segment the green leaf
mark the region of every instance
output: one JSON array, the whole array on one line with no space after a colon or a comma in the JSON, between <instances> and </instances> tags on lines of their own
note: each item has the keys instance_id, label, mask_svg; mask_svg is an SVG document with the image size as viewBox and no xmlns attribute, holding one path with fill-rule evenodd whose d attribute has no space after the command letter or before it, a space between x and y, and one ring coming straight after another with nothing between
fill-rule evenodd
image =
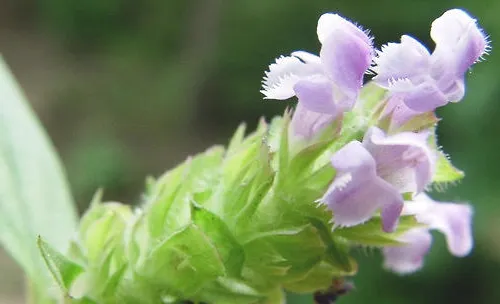
<instances>
[{"instance_id":1,"label":"green leaf","mask_svg":"<svg viewBox=\"0 0 500 304\"><path fill-rule=\"evenodd\" d=\"M439 120L436 116L434 112L427 112L415 116L408 121L404 123L401 127L394 129L396 130L391 130L391 133L408 132L420 131L431 128L437 124Z\"/></svg>"},{"instance_id":2,"label":"green leaf","mask_svg":"<svg viewBox=\"0 0 500 304\"><path fill-rule=\"evenodd\" d=\"M37 242L38 247L45 263L47 267L51 273L54 279L65 293L67 293L71 286L74 280L83 272L83 268L79 265L69 260L43 240L42 237L38 237Z\"/></svg>"},{"instance_id":3,"label":"green leaf","mask_svg":"<svg viewBox=\"0 0 500 304\"><path fill-rule=\"evenodd\" d=\"M363 224L351 227L339 228L334 231L335 235L342 237L356 244L371 246L379 246L396 245L400 244L398 237L409 229L422 226L422 224L418 223L414 216L401 216L395 232L387 233L382 230L382 223L380 217L375 217Z\"/></svg>"},{"instance_id":4,"label":"green leaf","mask_svg":"<svg viewBox=\"0 0 500 304\"><path fill-rule=\"evenodd\" d=\"M277 152L280 148L281 143L282 139L283 127L284 121L284 117L278 116L271 118L267 132L265 136L265 140L268 146L269 146L269 150L273 153ZM284 115L288 115L286 111Z\"/></svg>"},{"instance_id":5,"label":"green leaf","mask_svg":"<svg viewBox=\"0 0 500 304\"><path fill-rule=\"evenodd\" d=\"M315 170L322 169L325 165L331 166L327 160L324 164L316 164L320 156L326 152L331 144L331 141L322 141L314 144L304 149L297 154L291 161L290 167L287 175L294 177L288 183L295 187L295 183L299 181L304 178L308 178L315 173ZM333 178L333 174L330 177L331 180ZM329 172L334 173L333 170ZM317 168L314 166L315 164Z\"/></svg>"},{"instance_id":6,"label":"green leaf","mask_svg":"<svg viewBox=\"0 0 500 304\"><path fill-rule=\"evenodd\" d=\"M154 193L149 200L153 203L149 207L148 213L149 229L153 238L166 237L165 233L171 233L185 226L190 222L191 216L191 209L190 202L194 197L198 203L202 204L210 198L215 187L213 186L219 181L221 163L224 153L224 149L220 147L214 147L202 153L189 158L185 163L170 171L158 180Z\"/></svg>"},{"instance_id":7,"label":"green leaf","mask_svg":"<svg viewBox=\"0 0 500 304\"><path fill-rule=\"evenodd\" d=\"M240 276L245 258L243 249L239 244L224 222L216 215L200 207L193 206L193 222L209 237L210 241L217 250L226 270L226 273L231 276L238 277Z\"/></svg>"},{"instance_id":8,"label":"green leaf","mask_svg":"<svg viewBox=\"0 0 500 304\"><path fill-rule=\"evenodd\" d=\"M86 297L84 297L80 299L71 299L66 302L66 303L71 304L99 304L94 301Z\"/></svg>"},{"instance_id":9,"label":"green leaf","mask_svg":"<svg viewBox=\"0 0 500 304\"><path fill-rule=\"evenodd\" d=\"M244 248L247 255L246 265L257 272L265 274L269 278L275 277L276 281L283 280L293 280L305 276L315 265L319 263L325 254L326 246L317 232L317 229L310 224L304 226L272 231L266 231L247 239Z\"/></svg>"},{"instance_id":10,"label":"green leaf","mask_svg":"<svg viewBox=\"0 0 500 304\"><path fill-rule=\"evenodd\" d=\"M243 282L225 277L220 277L213 283L205 287L198 296L209 303L226 304L238 304L259 303L263 303L265 296ZM276 303L270 302L268 304L274 304Z\"/></svg>"},{"instance_id":11,"label":"green leaf","mask_svg":"<svg viewBox=\"0 0 500 304\"><path fill-rule=\"evenodd\" d=\"M42 126L29 106L5 63L0 56L0 211L0 241L2 245L21 266L33 282L32 286L41 290L34 294L46 294L50 283L49 274L40 256L36 241L37 235L41 236L58 251L63 251L69 243L70 239L75 231L77 219L73 202L62 166L52 145Z\"/></svg>"},{"instance_id":12,"label":"green leaf","mask_svg":"<svg viewBox=\"0 0 500 304\"><path fill-rule=\"evenodd\" d=\"M218 277L226 274L224 265L217 250L199 227L194 224L191 224L176 232L153 248L147 258L140 263L137 267L137 273L149 280L150 284L155 284L159 286L166 286L177 293L189 298L199 291L202 286L207 283L214 280Z\"/></svg>"},{"instance_id":13,"label":"green leaf","mask_svg":"<svg viewBox=\"0 0 500 304\"><path fill-rule=\"evenodd\" d=\"M236 217L245 217L246 221L252 215L271 185L274 175L271 165L271 153L266 143L263 139L267 131L267 127L262 121L258 130L246 138L241 144L240 148L245 146L245 148L231 154L226 154L220 170L220 175L218 179L214 181L212 187L215 194L203 204L204 208L219 216L223 221L227 223L230 229L235 228L229 223L236 223ZM240 221L237 225L241 228Z\"/></svg>"},{"instance_id":14,"label":"green leaf","mask_svg":"<svg viewBox=\"0 0 500 304\"><path fill-rule=\"evenodd\" d=\"M323 222L314 218L310 218L312 225L317 229L320 236L325 245L327 246L325 254L325 261L330 264L334 267L340 270L345 274L354 274L357 267L349 257L349 253L348 252L349 248L340 242L340 240L334 240L331 233L331 228L326 226Z\"/></svg>"},{"instance_id":15,"label":"green leaf","mask_svg":"<svg viewBox=\"0 0 500 304\"><path fill-rule=\"evenodd\" d=\"M373 113L379 111L379 107L382 103L387 92L388 91L374 83L371 81L365 84L360 92L359 100L356 104L354 110L356 112L360 112L364 115L368 115Z\"/></svg>"},{"instance_id":16,"label":"green leaf","mask_svg":"<svg viewBox=\"0 0 500 304\"><path fill-rule=\"evenodd\" d=\"M101 262L108 253L107 248L114 247L110 242L120 243L122 231L125 229L127 220L132 217L132 212L129 206L111 202L103 204L96 204L89 209L82 219L80 227L80 235L81 243L84 247L87 260L91 263L96 263Z\"/></svg>"},{"instance_id":17,"label":"green leaf","mask_svg":"<svg viewBox=\"0 0 500 304\"><path fill-rule=\"evenodd\" d=\"M446 183L455 182L461 179L465 176L464 172L458 169L453 166L448 158L443 152L439 151L438 156L435 172L432 181L436 183Z\"/></svg>"},{"instance_id":18,"label":"green leaf","mask_svg":"<svg viewBox=\"0 0 500 304\"><path fill-rule=\"evenodd\" d=\"M288 112L286 112L282 120L281 127L281 133L278 155L278 171L282 174L286 174L290 155L289 146L289 137L288 139L290 124L291 114Z\"/></svg>"},{"instance_id":19,"label":"green leaf","mask_svg":"<svg viewBox=\"0 0 500 304\"><path fill-rule=\"evenodd\" d=\"M227 150L227 154L230 155L237 151L243 142L244 137L246 128L246 124L240 124L240 125L234 134L228 145Z\"/></svg>"},{"instance_id":20,"label":"green leaf","mask_svg":"<svg viewBox=\"0 0 500 304\"><path fill-rule=\"evenodd\" d=\"M233 148L225 154L223 163L222 178L222 182L225 184L229 184L234 181L241 179L242 169L247 165L259 157L263 146L263 139L268 129L267 125L262 121L261 121L256 131L245 138L243 141L239 142L239 146Z\"/></svg>"},{"instance_id":21,"label":"green leaf","mask_svg":"<svg viewBox=\"0 0 500 304\"><path fill-rule=\"evenodd\" d=\"M175 202L180 202L179 195L180 190L182 187L182 182L189 171L190 163L186 161L180 165L164 174L157 182L151 195L148 199L149 204L147 208L149 232L153 238L162 236L166 229L166 218L172 208L181 226L190 220L190 210L183 208L184 204L178 207L179 203L172 207Z\"/></svg>"},{"instance_id":22,"label":"green leaf","mask_svg":"<svg viewBox=\"0 0 500 304\"><path fill-rule=\"evenodd\" d=\"M320 168L314 171L314 173L306 178L299 183L303 184L312 189L319 190L319 192L324 193L329 185L330 185L335 175L335 170L331 164L327 163Z\"/></svg>"},{"instance_id":23,"label":"green leaf","mask_svg":"<svg viewBox=\"0 0 500 304\"><path fill-rule=\"evenodd\" d=\"M454 167L448 157L441 149L438 145L437 140L437 136L435 127L428 140L429 146L436 152L437 156L434 175L432 180L436 185L456 182L461 179L465 176L464 172Z\"/></svg>"},{"instance_id":24,"label":"green leaf","mask_svg":"<svg viewBox=\"0 0 500 304\"><path fill-rule=\"evenodd\" d=\"M127 265L123 265L120 269L115 272L109 279L103 289L102 293L104 298L113 298L113 297L117 292L118 286L124 275L126 270L127 270Z\"/></svg>"},{"instance_id":25,"label":"green leaf","mask_svg":"<svg viewBox=\"0 0 500 304\"><path fill-rule=\"evenodd\" d=\"M275 288L268 293L265 295L267 295L266 299L261 303L264 304L286 304L286 294L281 286Z\"/></svg>"},{"instance_id":26,"label":"green leaf","mask_svg":"<svg viewBox=\"0 0 500 304\"><path fill-rule=\"evenodd\" d=\"M314 267L305 277L295 281L287 282L284 286L286 290L291 292L298 293L311 293L315 292L319 290L325 290L332 285L332 277L344 275L343 273L339 273L337 269L330 264L325 262L321 262Z\"/></svg>"}]
</instances>

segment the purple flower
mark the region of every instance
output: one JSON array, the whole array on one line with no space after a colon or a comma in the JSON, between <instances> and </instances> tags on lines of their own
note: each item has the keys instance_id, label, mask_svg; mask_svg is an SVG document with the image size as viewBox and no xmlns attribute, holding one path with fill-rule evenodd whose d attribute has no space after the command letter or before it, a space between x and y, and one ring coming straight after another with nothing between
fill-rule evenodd
<instances>
[{"instance_id":1,"label":"purple flower","mask_svg":"<svg viewBox=\"0 0 500 304\"><path fill-rule=\"evenodd\" d=\"M421 113L415 111L407 107L403 101L403 98L400 96L391 96L388 100L381 115L382 118L390 117L391 124L389 129L397 128L403 125L417 115Z\"/></svg>"},{"instance_id":2,"label":"purple flower","mask_svg":"<svg viewBox=\"0 0 500 304\"><path fill-rule=\"evenodd\" d=\"M300 102L296 108L293 115L291 122L291 130L295 136L298 136L298 138L307 139L311 138L318 133L332 122L336 117L328 114L320 113L307 110Z\"/></svg>"},{"instance_id":3,"label":"purple flower","mask_svg":"<svg viewBox=\"0 0 500 304\"><path fill-rule=\"evenodd\" d=\"M265 99L286 100L296 95L294 88L295 84L302 78L317 77L324 74L319 57L315 55L302 51L292 52L291 56L282 56L276 59L269 67L269 71L265 71L265 76L263 82L263 89L260 91L265 95Z\"/></svg>"},{"instance_id":4,"label":"purple flower","mask_svg":"<svg viewBox=\"0 0 500 304\"><path fill-rule=\"evenodd\" d=\"M383 107L379 117L379 124L383 125L385 130L389 133L393 133L403 131L416 130L425 129L435 124L439 121L434 112L427 112L423 113L412 110L404 103L402 96L391 96L383 103Z\"/></svg>"},{"instance_id":5,"label":"purple flower","mask_svg":"<svg viewBox=\"0 0 500 304\"><path fill-rule=\"evenodd\" d=\"M472 18L464 11L458 9L454 9L446 12L432 23L431 32L431 37L437 45L432 55L420 42L409 36L403 35L400 43L390 43L385 45L374 60L376 66L372 69L377 75L372 79L379 85L388 89L394 95L404 96L404 103L411 109L418 112L424 112L431 111L450 102L457 102L461 100L465 93L464 77L467 70L489 50L487 37L477 25L476 20Z\"/></svg>"},{"instance_id":6,"label":"purple flower","mask_svg":"<svg viewBox=\"0 0 500 304\"><path fill-rule=\"evenodd\" d=\"M371 64L373 51L371 39L365 32L350 22L336 14L323 14L318 21L317 34L322 46L319 57L303 51L295 52L290 56L278 58L275 63L271 64L263 82L263 93L267 99L275 99L282 100L297 96L301 105L306 109L314 112L328 114L334 117L352 108L357 98L363 82L363 76Z\"/></svg>"},{"instance_id":7,"label":"purple flower","mask_svg":"<svg viewBox=\"0 0 500 304\"><path fill-rule=\"evenodd\" d=\"M424 257L431 248L432 240L432 236L428 229L424 228L413 228L408 231L399 238L399 239L404 245L392 247L386 247L383 249L384 259L384 267L395 272L402 274L414 272L423 266Z\"/></svg>"},{"instance_id":8,"label":"purple flower","mask_svg":"<svg viewBox=\"0 0 500 304\"><path fill-rule=\"evenodd\" d=\"M403 211L404 214L414 214L419 222L426 225L428 227L414 228L408 231L400 237L400 241L406 244L393 247L385 247L383 251L385 259L384 264L386 268L399 273L408 273L416 271L422 267L424 258L430 248L432 241L432 237L429 230L434 229L439 231L445 235L449 251L455 256L462 257L466 255L471 251L473 244L471 227L472 215L472 209L469 205L461 204L436 202L424 194L419 194L413 202L406 202Z\"/></svg>"},{"instance_id":9,"label":"purple flower","mask_svg":"<svg viewBox=\"0 0 500 304\"><path fill-rule=\"evenodd\" d=\"M336 171L336 176L326 193L320 201L328 206L333 212L333 220L336 226L351 226L363 223L372 217L377 210L381 210L383 230L387 232L394 231L403 207L402 193L420 193L432 179L434 158L426 144L429 133L419 133L405 132L390 136L374 126L367 131L362 143L354 140L342 148L333 155L331 162Z\"/></svg>"}]
</instances>

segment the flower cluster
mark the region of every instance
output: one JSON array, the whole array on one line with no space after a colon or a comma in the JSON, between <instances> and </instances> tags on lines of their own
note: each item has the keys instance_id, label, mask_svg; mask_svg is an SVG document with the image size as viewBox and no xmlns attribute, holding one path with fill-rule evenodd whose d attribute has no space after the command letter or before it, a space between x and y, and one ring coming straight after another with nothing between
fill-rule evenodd
<instances>
[{"instance_id":1,"label":"flower cluster","mask_svg":"<svg viewBox=\"0 0 500 304\"><path fill-rule=\"evenodd\" d=\"M432 241L431 230L438 230L445 235L449 250L455 256L467 256L473 245L471 232L472 208L466 204L435 202L425 193L433 184L457 181L464 175L454 168L435 142L436 107L462 99L464 92L464 74L488 49L487 39L474 20L462 10L451 10L433 22L431 35L437 45L432 55L413 38L404 35L399 44L390 43L377 52L368 33L337 14L325 14L319 19L317 31L321 47L319 57L301 50L277 59L266 72L262 91L267 99L285 100L296 96L299 102L292 115L290 111L267 122L263 119L254 131L247 134L244 125L238 128L227 147L216 146L189 158L156 179L149 179L143 199L133 211L129 205L102 202L98 195L81 219L77 234L65 254L56 250L41 236L38 243L40 252L61 292L58 296L66 303L159 303L276 304L285 302L285 290L296 293L315 293L317 297L331 299L332 284L356 273L358 267L349 249L358 246L378 246L384 254L386 268L399 273L411 273L421 268ZM369 83L363 83L366 73L375 75Z\"/></svg>"},{"instance_id":2,"label":"flower cluster","mask_svg":"<svg viewBox=\"0 0 500 304\"><path fill-rule=\"evenodd\" d=\"M294 136L310 142L329 125L336 123L341 126L336 139L340 142L351 134L352 139L329 150L331 162L335 175L325 194L317 200L331 211L333 227L353 227L379 216L382 223L381 229L388 233L394 232L402 215L413 215L422 226L406 231L398 237L401 244L397 246L384 246L385 267L399 273L413 272L420 268L424 257L431 245L430 229L435 229L445 234L450 252L457 256L465 256L472 248L471 224L472 208L465 204L435 202L424 193L433 182L437 165L442 154L435 146L433 132L436 121L433 110L450 102L459 102L465 95L465 73L489 51L488 39L472 17L462 10L454 9L446 12L432 23L430 35L437 45L432 54L417 40L407 35L401 36L401 43L388 43L379 50L375 49L369 33L339 15L330 13L322 15L318 21L317 35L321 45L319 56L303 51L294 52L289 56L281 56L269 68L264 78L262 92L266 99L284 100L296 96L298 101L291 125ZM369 105L362 96L363 80L366 74L375 74L371 82L383 91L383 97Z\"/></svg>"}]
</instances>

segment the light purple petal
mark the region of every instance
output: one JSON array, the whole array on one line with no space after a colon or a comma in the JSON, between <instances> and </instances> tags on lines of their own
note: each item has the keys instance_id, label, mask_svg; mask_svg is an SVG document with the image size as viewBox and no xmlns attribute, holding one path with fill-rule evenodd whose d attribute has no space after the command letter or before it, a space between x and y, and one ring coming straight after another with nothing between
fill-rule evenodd
<instances>
[{"instance_id":1,"label":"light purple petal","mask_svg":"<svg viewBox=\"0 0 500 304\"><path fill-rule=\"evenodd\" d=\"M365 44L372 45L372 39L368 36L366 32L351 22L337 14L331 13L325 13L319 18L317 26L317 33L319 41L323 44L327 39L334 31L339 30L350 34L356 36L365 42Z\"/></svg>"},{"instance_id":2,"label":"light purple petal","mask_svg":"<svg viewBox=\"0 0 500 304\"><path fill-rule=\"evenodd\" d=\"M437 86L437 84L435 80L427 76L427 79L423 79L421 83L417 84L413 83L410 79L400 79L389 84L389 89L393 95L402 98L407 107L416 112L421 113L432 111L438 107L445 105L448 101L447 97L443 93Z\"/></svg>"},{"instance_id":3,"label":"light purple petal","mask_svg":"<svg viewBox=\"0 0 500 304\"><path fill-rule=\"evenodd\" d=\"M435 157L427 146L427 139L430 134L426 132L420 133L404 132L388 136L381 130L375 127L371 127L366 133L363 141L363 145L371 154L376 162L376 169L379 176L398 189L401 193L408 192L417 193L422 191L431 180L433 173L434 161Z\"/></svg>"},{"instance_id":4,"label":"light purple petal","mask_svg":"<svg viewBox=\"0 0 500 304\"><path fill-rule=\"evenodd\" d=\"M401 274L406 274L414 272L420 269L423 265L424 258L431 246L432 242L432 237L428 230L424 228L413 228L400 237L400 241L406 244L398 246L388 247L383 248L384 260L384 266L385 268Z\"/></svg>"},{"instance_id":5,"label":"light purple petal","mask_svg":"<svg viewBox=\"0 0 500 304\"><path fill-rule=\"evenodd\" d=\"M422 113L426 112L433 111L438 107L446 105L449 100L447 98L443 93L436 85L435 81L428 81L415 86L408 92L404 96L404 101L407 106L414 111ZM395 86L393 88L397 90Z\"/></svg>"},{"instance_id":6,"label":"light purple petal","mask_svg":"<svg viewBox=\"0 0 500 304\"><path fill-rule=\"evenodd\" d=\"M429 229L436 229L445 235L449 250L453 255L461 257L467 255L472 249L473 245L472 228L471 230L473 209L468 205L462 204L437 202L433 200L425 194L422 194L417 196L413 202L408 202L405 204L404 211L405 214L414 214L419 222L428 225Z\"/></svg>"},{"instance_id":7,"label":"light purple petal","mask_svg":"<svg viewBox=\"0 0 500 304\"><path fill-rule=\"evenodd\" d=\"M373 80L379 85L388 89L394 95L402 96L408 108L414 111L422 113L431 111L450 102L456 102L461 100L465 94L464 73L487 52L489 48L486 36L477 25L476 20L472 18L465 12L459 9L454 9L446 12L432 23L431 36L436 43L436 47L432 55L416 40L408 36L402 36L401 43L390 43L381 49L374 61L377 65L371 69L377 74Z\"/></svg>"},{"instance_id":8,"label":"light purple petal","mask_svg":"<svg viewBox=\"0 0 500 304\"><path fill-rule=\"evenodd\" d=\"M345 31L339 30L334 31L328 36L324 42L320 53L320 57L326 73L338 88L338 92L334 97L338 104L345 104L346 108L351 109L362 86L363 82L363 76L371 64L372 58L372 46L357 36Z\"/></svg>"},{"instance_id":9,"label":"light purple petal","mask_svg":"<svg viewBox=\"0 0 500 304\"><path fill-rule=\"evenodd\" d=\"M392 201L387 201L385 206L383 207L381 212L381 216L383 223L383 231L388 232L393 232L397 226L401 214L404 206L401 202L401 195L397 196L392 196ZM393 189L390 190L393 192Z\"/></svg>"},{"instance_id":10,"label":"light purple petal","mask_svg":"<svg viewBox=\"0 0 500 304\"><path fill-rule=\"evenodd\" d=\"M417 228L413 228L402 235L399 240L407 244L402 246L386 247L383 250L385 260L384 266L393 271L403 274L413 272L421 268L423 264L423 258L430 248L432 237L429 231L431 229L435 229L441 232L445 235L447 242L449 251L456 256L464 256L468 254L472 248L472 239L471 224L472 210L470 206L460 204L435 202L431 198L424 194L420 194L415 197L414 201L405 203L403 213L405 215L414 215L420 223L427 225L427 227Z\"/></svg>"},{"instance_id":11,"label":"light purple petal","mask_svg":"<svg viewBox=\"0 0 500 304\"><path fill-rule=\"evenodd\" d=\"M458 77L452 80L452 82L448 82L447 86L442 85L442 91L448 101L453 102L457 102L461 100L462 100L465 95L465 87L464 78L462 77Z\"/></svg>"},{"instance_id":12,"label":"light purple petal","mask_svg":"<svg viewBox=\"0 0 500 304\"><path fill-rule=\"evenodd\" d=\"M298 97L300 103L308 110L316 112L329 114L335 116L339 113L340 110L334 102L333 97L332 84L330 80L323 76L317 76L297 81L293 88L296 96Z\"/></svg>"},{"instance_id":13,"label":"light purple petal","mask_svg":"<svg viewBox=\"0 0 500 304\"><path fill-rule=\"evenodd\" d=\"M352 141L336 152L331 159L332 166L336 169L338 173L351 173L353 176L362 178L374 175L376 175L376 165L375 161L373 157L362 144L358 141Z\"/></svg>"},{"instance_id":14,"label":"light purple petal","mask_svg":"<svg viewBox=\"0 0 500 304\"><path fill-rule=\"evenodd\" d=\"M335 225L342 226L351 226L363 223L372 217L377 210L382 209L382 213L383 229L388 232L393 231L397 223L403 203L402 198L398 191L392 186L376 175L375 169L376 165L374 159L359 141L352 141L334 154L331 160L333 167L338 171L335 178L324 197L320 200L324 203L333 211L333 218Z\"/></svg>"},{"instance_id":15,"label":"light purple petal","mask_svg":"<svg viewBox=\"0 0 500 304\"><path fill-rule=\"evenodd\" d=\"M411 109L405 104L404 100L401 95L396 94L390 97L381 115L384 118L389 116L391 120L390 125L390 129L396 129L400 127L413 118L418 115L422 113L415 111Z\"/></svg>"},{"instance_id":16,"label":"light purple petal","mask_svg":"<svg viewBox=\"0 0 500 304\"><path fill-rule=\"evenodd\" d=\"M472 208L467 205L448 203L442 203L436 206L435 214L432 215L434 219L431 227L441 232L445 235L450 253L456 256L462 257L468 255L472 249L473 246L471 226Z\"/></svg>"},{"instance_id":17,"label":"light purple petal","mask_svg":"<svg viewBox=\"0 0 500 304\"><path fill-rule=\"evenodd\" d=\"M443 56L437 56L438 50L433 53L432 60L433 62L430 76L435 80L435 86L442 92L444 101L457 102L464 98L465 92L464 73L456 73L456 64L453 57L448 53Z\"/></svg>"},{"instance_id":18,"label":"light purple petal","mask_svg":"<svg viewBox=\"0 0 500 304\"><path fill-rule=\"evenodd\" d=\"M429 73L430 65L430 54L426 48L417 40L404 34L401 38L401 43L389 43L382 48L373 62L377 65L371 69L377 74L373 79L376 83L385 88L389 88L391 82L401 79L408 79L413 82L420 82L421 78Z\"/></svg>"},{"instance_id":19,"label":"light purple petal","mask_svg":"<svg viewBox=\"0 0 500 304\"><path fill-rule=\"evenodd\" d=\"M305 108L302 103L298 103L293 115L291 122L291 129L294 135L307 139L311 138L333 121L336 117L331 115L310 111Z\"/></svg>"},{"instance_id":20,"label":"light purple petal","mask_svg":"<svg viewBox=\"0 0 500 304\"><path fill-rule=\"evenodd\" d=\"M459 9L453 9L446 12L432 23L431 32L431 38L436 42L436 55L442 57L447 57L452 58L456 65L456 76L463 75L467 70L471 66L485 53L488 47L487 39L482 31L478 26L476 21L464 11Z\"/></svg>"},{"instance_id":21,"label":"light purple petal","mask_svg":"<svg viewBox=\"0 0 500 304\"><path fill-rule=\"evenodd\" d=\"M295 94L293 87L299 79L316 75L320 75L323 73L319 64L310 63L306 63L294 56L278 57L275 62L269 66L269 71L265 71L265 76L263 82L263 88L260 93L264 94L266 99L284 100L293 97Z\"/></svg>"}]
</instances>

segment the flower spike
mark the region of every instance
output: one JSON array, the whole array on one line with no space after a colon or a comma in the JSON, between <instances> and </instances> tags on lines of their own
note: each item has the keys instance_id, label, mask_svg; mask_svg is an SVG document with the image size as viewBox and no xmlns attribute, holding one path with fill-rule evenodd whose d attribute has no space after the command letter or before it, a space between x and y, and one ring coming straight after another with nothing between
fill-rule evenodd
<instances>
[{"instance_id":1,"label":"flower spike","mask_svg":"<svg viewBox=\"0 0 500 304\"><path fill-rule=\"evenodd\" d=\"M125 204L95 201L84 215L67 254L59 253L40 240L40 252L61 291L52 300L69 299L75 303L282 303L286 301L285 291L297 293L315 293L315 300L331 302L339 295L336 282L357 272L358 267L351 253L351 248L373 246L383 251L385 268L401 274L414 272L421 268L432 244L432 229L444 233L450 254L461 257L472 251L472 207L465 204L435 202L424 194L430 184L455 182L464 176L440 149L433 131L438 120L433 110L448 103L461 100L465 92L464 73L489 50L487 38L474 19L462 10L450 10L433 22L430 35L437 45L432 54L417 40L405 34L399 43L388 43L375 55L369 33L337 14L327 13L318 18L317 35L322 47L318 56L301 50L276 59L265 74L261 91L267 99L283 100L298 97L297 108L267 122L263 118L254 132L247 133L244 125L239 127L227 147L217 146L187 158L183 163L155 179L149 179L146 191L135 213ZM376 55L373 71L377 74L371 83L362 88L364 76Z\"/></svg>"}]
</instances>

